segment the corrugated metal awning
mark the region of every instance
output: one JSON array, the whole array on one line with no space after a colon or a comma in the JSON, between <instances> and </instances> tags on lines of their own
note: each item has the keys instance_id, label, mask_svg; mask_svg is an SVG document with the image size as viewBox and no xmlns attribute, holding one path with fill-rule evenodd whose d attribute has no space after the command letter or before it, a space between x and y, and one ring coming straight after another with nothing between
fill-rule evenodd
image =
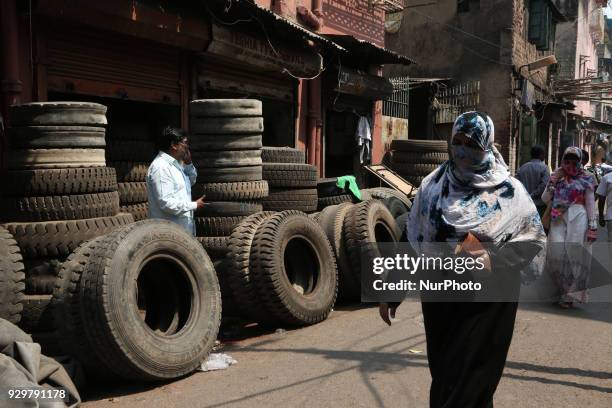
<instances>
[{"instance_id":1,"label":"corrugated metal awning","mask_svg":"<svg viewBox=\"0 0 612 408\"><path fill-rule=\"evenodd\" d=\"M408 57L366 41L358 39L349 35L339 35L325 34L324 36L328 39L339 45L350 53L362 59L365 59L374 64L398 64L409 65L417 63L414 60Z\"/></svg>"}]
</instances>

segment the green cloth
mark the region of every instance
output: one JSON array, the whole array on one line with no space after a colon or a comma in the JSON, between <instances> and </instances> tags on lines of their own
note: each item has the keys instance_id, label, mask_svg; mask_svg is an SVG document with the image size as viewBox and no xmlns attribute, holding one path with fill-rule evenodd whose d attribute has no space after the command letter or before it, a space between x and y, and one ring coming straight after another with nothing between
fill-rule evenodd
<instances>
[{"instance_id":1,"label":"green cloth","mask_svg":"<svg viewBox=\"0 0 612 408\"><path fill-rule=\"evenodd\" d=\"M355 176L342 176L337 178L337 186L342 189L346 189L346 186L348 182L348 189L358 200L362 200L360 190L357 184Z\"/></svg>"}]
</instances>

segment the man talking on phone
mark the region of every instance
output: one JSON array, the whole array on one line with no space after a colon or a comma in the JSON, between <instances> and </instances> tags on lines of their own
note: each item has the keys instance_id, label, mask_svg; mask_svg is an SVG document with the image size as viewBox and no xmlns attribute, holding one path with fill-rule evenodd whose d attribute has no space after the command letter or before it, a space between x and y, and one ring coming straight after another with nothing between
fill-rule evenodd
<instances>
[{"instance_id":1,"label":"man talking on phone","mask_svg":"<svg viewBox=\"0 0 612 408\"><path fill-rule=\"evenodd\" d=\"M147 180L149 211L149 218L161 218L177 223L187 230L190 234L195 235L194 211L204 207L204 196L192 202L191 193L191 186L196 182L197 172L192 162L187 133L182 129L166 127L163 131L158 140L159 153L148 169Z\"/></svg>"}]
</instances>

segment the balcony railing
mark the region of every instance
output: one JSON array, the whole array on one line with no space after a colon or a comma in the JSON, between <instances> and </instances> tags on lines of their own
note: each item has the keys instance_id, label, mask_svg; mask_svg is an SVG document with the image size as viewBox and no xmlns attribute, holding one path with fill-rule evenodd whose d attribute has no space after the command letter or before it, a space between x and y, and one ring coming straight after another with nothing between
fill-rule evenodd
<instances>
[{"instance_id":1,"label":"balcony railing","mask_svg":"<svg viewBox=\"0 0 612 408\"><path fill-rule=\"evenodd\" d=\"M392 13L402 11L404 8L404 0L368 0L368 5L371 9L375 9L375 8L383 10L388 13Z\"/></svg>"}]
</instances>

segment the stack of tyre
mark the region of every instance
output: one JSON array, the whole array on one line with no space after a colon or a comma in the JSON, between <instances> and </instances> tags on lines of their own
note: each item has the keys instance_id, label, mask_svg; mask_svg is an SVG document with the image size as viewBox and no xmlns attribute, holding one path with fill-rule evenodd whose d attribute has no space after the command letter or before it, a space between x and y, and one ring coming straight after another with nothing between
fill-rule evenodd
<instances>
[{"instance_id":1,"label":"stack of tyre","mask_svg":"<svg viewBox=\"0 0 612 408\"><path fill-rule=\"evenodd\" d=\"M392 155L391 164L392 169L409 182L418 187L424 178L436 169L448 159L448 147L446 141L430 140L393 140L391 144Z\"/></svg>"},{"instance_id":2,"label":"stack of tyre","mask_svg":"<svg viewBox=\"0 0 612 408\"><path fill-rule=\"evenodd\" d=\"M306 212L312 212L317 210L318 201L317 186L317 170L316 166L305 164L305 155L303 151L287 147L264 147L262 151L263 169L263 177L270 187L269 195L263 199L263 209L271 211L296 210Z\"/></svg>"},{"instance_id":3,"label":"stack of tyre","mask_svg":"<svg viewBox=\"0 0 612 408\"><path fill-rule=\"evenodd\" d=\"M394 217L384 203L377 199L370 199L357 204L347 203L325 207L320 213L317 220L323 229L333 248L338 267L339 281L339 299L346 301L359 301L363 257L361 252L366 246L379 243L387 243L398 242L401 234Z\"/></svg>"},{"instance_id":4,"label":"stack of tyre","mask_svg":"<svg viewBox=\"0 0 612 408\"><path fill-rule=\"evenodd\" d=\"M198 239L214 260L226 255L230 232L243 218L263 210L261 200L268 195L268 183L262 179L262 160L261 156L263 125L261 101L249 99L205 99L190 101L191 135L190 147L193 162L198 172L197 183L191 188L194 200L205 194L206 207L197 211L195 220Z\"/></svg>"},{"instance_id":5,"label":"stack of tyre","mask_svg":"<svg viewBox=\"0 0 612 408\"><path fill-rule=\"evenodd\" d=\"M261 212L250 216L241 221L234 229L229 240L229 251L226 258L226 278L236 306L242 314L264 325L274 327L297 326L315 324L327 318L336 301L338 285L338 275L333 249L322 228L311 218L301 211L287 210L280 212Z\"/></svg>"},{"instance_id":6,"label":"stack of tyre","mask_svg":"<svg viewBox=\"0 0 612 408\"><path fill-rule=\"evenodd\" d=\"M107 138L106 153L106 160L109 167L115 168L117 175L119 198L122 212L131 213L137 222L148 217L148 201L146 179L148 167L154 158L156 153L155 144L151 137L148 127L142 124L117 121L110 126Z\"/></svg>"},{"instance_id":7,"label":"stack of tyre","mask_svg":"<svg viewBox=\"0 0 612 408\"><path fill-rule=\"evenodd\" d=\"M29 332L40 333L53 330L53 320L48 317L48 306L61 262L84 241L107 233L119 227L133 222L132 215L120 213L115 170L105 166L104 151L105 143L106 107L98 104L74 102L49 102L13 106L10 113L11 127L8 131L10 148L7 152L5 160L8 170L3 179L0 206L5 248L15 256L14 248L6 232L10 234L17 244L25 266L25 296L22 301L23 307L21 326Z\"/></svg>"}]
</instances>

